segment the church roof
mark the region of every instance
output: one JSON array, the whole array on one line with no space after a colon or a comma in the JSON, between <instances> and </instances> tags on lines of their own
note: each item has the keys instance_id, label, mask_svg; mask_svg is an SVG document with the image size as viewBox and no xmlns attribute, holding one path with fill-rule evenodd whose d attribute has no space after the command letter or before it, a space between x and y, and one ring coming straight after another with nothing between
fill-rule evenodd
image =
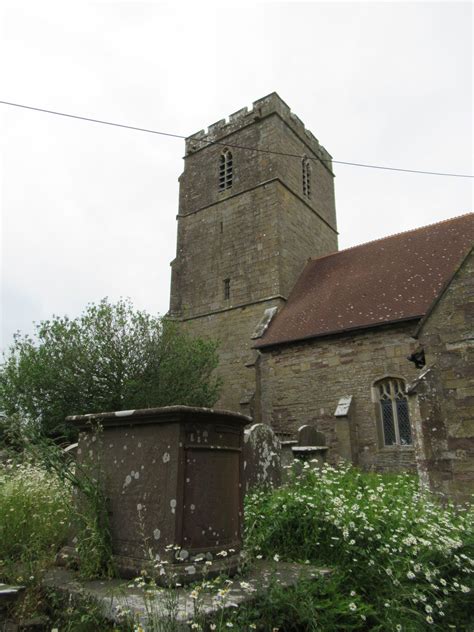
<instances>
[{"instance_id":1,"label":"church roof","mask_svg":"<svg viewBox=\"0 0 474 632\"><path fill-rule=\"evenodd\" d=\"M433 302L449 282L474 242L474 213L469 214L353 247L321 257L309 260L297 281L283 309L278 313L261 339L254 347L258 348L423 317Z\"/></svg>"}]
</instances>

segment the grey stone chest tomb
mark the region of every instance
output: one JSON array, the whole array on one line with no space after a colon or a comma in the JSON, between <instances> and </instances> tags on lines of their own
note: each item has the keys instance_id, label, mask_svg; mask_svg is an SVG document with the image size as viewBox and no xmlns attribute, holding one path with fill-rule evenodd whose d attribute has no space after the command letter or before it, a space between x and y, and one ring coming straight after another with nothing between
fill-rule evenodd
<instances>
[{"instance_id":1,"label":"grey stone chest tomb","mask_svg":"<svg viewBox=\"0 0 474 632\"><path fill-rule=\"evenodd\" d=\"M183 406L113 412L69 417L68 421L80 429L77 462L86 468L89 463L94 476L99 476L107 499L114 559L118 571L123 577L137 576L150 563L165 563L168 577L174 577L176 581L194 581L202 576L225 571L230 573L237 569L242 542L243 491L242 484L243 461L242 457L243 429L251 420L244 415L227 411Z\"/></svg>"}]
</instances>

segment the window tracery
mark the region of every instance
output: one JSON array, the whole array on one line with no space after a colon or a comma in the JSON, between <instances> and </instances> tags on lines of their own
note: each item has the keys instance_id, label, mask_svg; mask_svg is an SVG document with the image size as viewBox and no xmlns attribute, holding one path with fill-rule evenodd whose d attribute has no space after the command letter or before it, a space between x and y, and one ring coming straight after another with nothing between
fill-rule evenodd
<instances>
[{"instance_id":1,"label":"window tracery","mask_svg":"<svg viewBox=\"0 0 474 632\"><path fill-rule=\"evenodd\" d=\"M408 401L404 381L400 378L394 378L390 377L379 381L375 384L380 408L383 442L385 446L398 445L412 445L412 440L411 425L409 416Z\"/></svg>"}]
</instances>

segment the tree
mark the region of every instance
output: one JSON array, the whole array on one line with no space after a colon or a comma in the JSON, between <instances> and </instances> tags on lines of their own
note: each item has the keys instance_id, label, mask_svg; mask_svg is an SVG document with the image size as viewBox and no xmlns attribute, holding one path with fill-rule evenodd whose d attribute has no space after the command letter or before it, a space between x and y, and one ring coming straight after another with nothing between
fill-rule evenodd
<instances>
[{"instance_id":1,"label":"tree","mask_svg":"<svg viewBox=\"0 0 474 632\"><path fill-rule=\"evenodd\" d=\"M213 374L217 364L217 343L191 337L180 331L175 323L134 309L130 301L123 299L114 304L105 299L97 304L89 304L81 316L75 319L55 316L38 324L34 337L17 334L0 367L0 408L7 416L18 414L28 420L35 420L45 434L50 436L71 435L71 430L64 422L67 415L180 404L198 406L212 406L218 398L221 381Z\"/></svg>"}]
</instances>

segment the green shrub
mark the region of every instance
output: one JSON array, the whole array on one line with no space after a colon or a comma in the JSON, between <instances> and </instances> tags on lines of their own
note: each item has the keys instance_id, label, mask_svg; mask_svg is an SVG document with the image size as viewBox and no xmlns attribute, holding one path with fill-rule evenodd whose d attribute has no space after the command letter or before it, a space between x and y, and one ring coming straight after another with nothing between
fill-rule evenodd
<instances>
[{"instance_id":1,"label":"green shrub","mask_svg":"<svg viewBox=\"0 0 474 632\"><path fill-rule=\"evenodd\" d=\"M104 299L97 304L88 304L80 316L74 319L56 316L37 324L33 336L16 334L12 345L0 363L0 408L8 417L17 416L33 425L45 435L54 438L66 436L72 438L76 436L75 428L64 421L68 415L172 405L213 406L218 399L221 382L214 370L218 365L217 342L190 337L174 322L135 309L129 300L122 299L113 304ZM4 431L0 423L0 444Z\"/></svg>"},{"instance_id":2,"label":"green shrub","mask_svg":"<svg viewBox=\"0 0 474 632\"><path fill-rule=\"evenodd\" d=\"M246 529L247 545L257 556L272 557L277 553L282 560L308 561L331 566L335 569L334 581L339 581L340 595L357 595L372 613L367 619L368 630L412 630L435 629L467 629L474 611L473 594L474 559L474 510L468 508L442 507L427 495L419 493L417 479L408 475L385 476L362 473L351 467L335 468L326 465L321 471L306 469L301 477L293 479L289 485L272 492L260 491L246 499Z\"/></svg>"}]
</instances>

